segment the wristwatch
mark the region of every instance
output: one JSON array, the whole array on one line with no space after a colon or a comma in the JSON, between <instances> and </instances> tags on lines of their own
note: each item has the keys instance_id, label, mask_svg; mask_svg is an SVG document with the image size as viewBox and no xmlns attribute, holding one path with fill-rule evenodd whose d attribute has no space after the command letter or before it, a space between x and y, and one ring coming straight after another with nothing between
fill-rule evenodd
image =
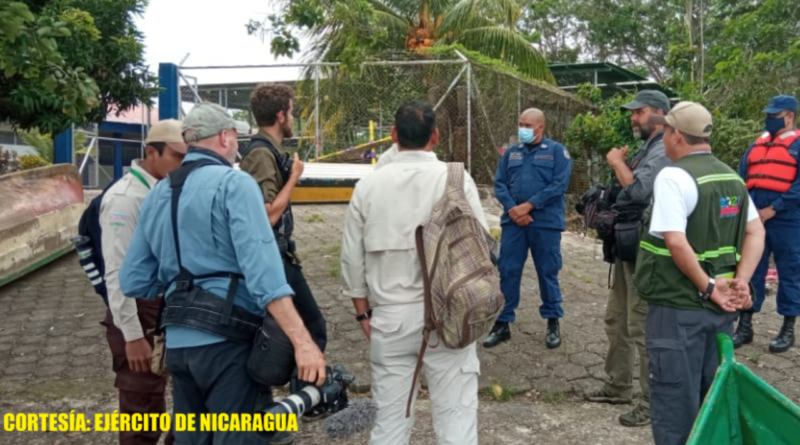
<instances>
[{"instance_id":1,"label":"wristwatch","mask_svg":"<svg viewBox=\"0 0 800 445\"><path fill-rule=\"evenodd\" d=\"M699 298L703 300L709 300L713 292L715 285L715 279L710 277L708 281L708 285L705 292L699 292Z\"/></svg>"},{"instance_id":2,"label":"wristwatch","mask_svg":"<svg viewBox=\"0 0 800 445\"><path fill-rule=\"evenodd\" d=\"M371 318L372 313L372 309L369 309L367 312L362 314L358 315L355 317L357 321L360 321Z\"/></svg>"}]
</instances>

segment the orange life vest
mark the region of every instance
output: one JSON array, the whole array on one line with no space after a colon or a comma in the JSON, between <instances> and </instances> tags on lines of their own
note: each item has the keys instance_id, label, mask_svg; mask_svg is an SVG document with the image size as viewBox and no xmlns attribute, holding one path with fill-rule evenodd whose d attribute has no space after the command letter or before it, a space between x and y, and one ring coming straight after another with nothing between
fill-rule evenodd
<instances>
[{"instance_id":1,"label":"orange life vest","mask_svg":"<svg viewBox=\"0 0 800 445\"><path fill-rule=\"evenodd\" d=\"M797 176L798 162L788 149L800 136L800 131L795 130L773 138L769 133L765 133L756 141L747 158L747 168L746 183L748 190L756 188L784 193L788 191Z\"/></svg>"}]
</instances>

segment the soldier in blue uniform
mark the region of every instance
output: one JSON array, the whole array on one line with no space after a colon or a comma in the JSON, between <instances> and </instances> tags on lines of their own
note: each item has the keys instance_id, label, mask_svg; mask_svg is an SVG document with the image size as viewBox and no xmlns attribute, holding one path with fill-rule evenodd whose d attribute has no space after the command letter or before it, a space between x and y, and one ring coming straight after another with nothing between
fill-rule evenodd
<instances>
[{"instance_id":1,"label":"soldier in blue uniform","mask_svg":"<svg viewBox=\"0 0 800 445\"><path fill-rule=\"evenodd\" d=\"M502 230L499 270L502 290L506 300L506 306L491 332L483 343L488 349L511 339L509 324L515 322L515 311L519 304L521 277L530 249L537 274L542 302L540 309L541 317L548 320L546 342L548 349L556 348L561 344L559 319L563 317L562 297L557 276L562 266L561 247L561 233L565 228L565 195L570 179L572 164L569 153L563 145L543 136L546 124L544 113L532 107L521 114L519 122L519 143L509 148L499 162L495 177L495 195L505 209L501 222Z\"/></svg>"}]
</instances>

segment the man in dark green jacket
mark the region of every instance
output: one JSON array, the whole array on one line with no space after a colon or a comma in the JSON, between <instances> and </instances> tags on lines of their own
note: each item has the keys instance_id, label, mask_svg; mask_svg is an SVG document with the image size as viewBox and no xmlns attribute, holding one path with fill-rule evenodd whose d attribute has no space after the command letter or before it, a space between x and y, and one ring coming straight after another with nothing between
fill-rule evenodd
<instances>
[{"instance_id":1,"label":"man in dark green jacket","mask_svg":"<svg viewBox=\"0 0 800 445\"><path fill-rule=\"evenodd\" d=\"M752 303L748 284L763 252L765 231L742 180L734 171L711 154L710 139L712 128L712 116L702 105L682 101L666 116L652 116L651 122L664 126L664 142L667 154L675 164L663 169L656 178L648 232L642 239L636 265L635 284L641 296L649 305L646 328L651 398L651 416L654 439L657 445L684 445L690 433L696 416L719 366L715 337L720 332L732 335L737 310L750 307Z\"/></svg>"}]
</instances>

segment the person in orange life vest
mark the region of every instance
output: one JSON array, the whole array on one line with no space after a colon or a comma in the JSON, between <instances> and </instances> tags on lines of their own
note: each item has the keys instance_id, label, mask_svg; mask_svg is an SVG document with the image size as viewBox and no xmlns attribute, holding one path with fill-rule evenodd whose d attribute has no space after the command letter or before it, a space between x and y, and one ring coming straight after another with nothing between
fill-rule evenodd
<instances>
[{"instance_id":1,"label":"person in orange life vest","mask_svg":"<svg viewBox=\"0 0 800 445\"><path fill-rule=\"evenodd\" d=\"M739 172L745 182L767 232L766 244L762 259L751 281L755 294L755 301L751 310L740 313L740 319L734 337L734 346L738 347L753 340L752 315L759 311L765 298L765 282L769 264L770 253L773 253L780 282L777 297L777 311L785 319L778 336L769 344L769 350L774 353L785 352L793 345L795 317L800 314L800 179L798 175L798 154L800 150L800 130L796 129L795 124L798 108L798 99L792 96L780 95L769 100L768 107L763 111L766 115L766 130L746 152L740 163Z\"/></svg>"}]
</instances>

